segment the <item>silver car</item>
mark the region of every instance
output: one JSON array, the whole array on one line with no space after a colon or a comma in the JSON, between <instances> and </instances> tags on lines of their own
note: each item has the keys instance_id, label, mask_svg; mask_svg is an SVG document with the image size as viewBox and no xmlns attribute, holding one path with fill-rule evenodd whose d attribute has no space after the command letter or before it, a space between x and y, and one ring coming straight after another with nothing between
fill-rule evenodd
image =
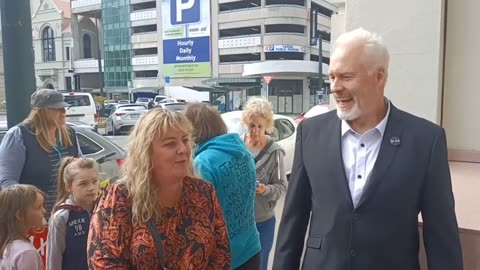
<instances>
[{"instance_id":1,"label":"silver car","mask_svg":"<svg viewBox=\"0 0 480 270\"><path fill-rule=\"evenodd\" d=\"M116 180L120 175L120 167L126 156L126 152L120 147L106 138L100 135L90 128L85 128L78 125L74 125L67 123L76 131L79 143L83 156L95 159L99 164L99 175L102 180L110 179L111 182ZM0 143L8 129L7 126L6 121L0 121Z\"/></svg>"},{"instance_id":2,"label":"silver car","mask_svg":"<svg viewBox=\"0 0 480 270\"><path fill-rule=\"evenodd\" d=\"M147 112L147 108L142 105L134 104L119 104L110 110L109 115L106 121L106 131L108 135L117 135L121 132L129 131L135 124L141 115Z\"/></svg>"}]
</instances>

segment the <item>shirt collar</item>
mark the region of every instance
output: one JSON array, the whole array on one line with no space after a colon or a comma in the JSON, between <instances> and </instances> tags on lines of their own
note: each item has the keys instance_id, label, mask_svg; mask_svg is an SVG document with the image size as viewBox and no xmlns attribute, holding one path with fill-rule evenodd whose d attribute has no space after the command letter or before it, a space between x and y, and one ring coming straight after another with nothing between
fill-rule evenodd
<instances>
[{"instance_id":1,"label":"shirt collar","mask_svg":"<svg viewBox=\"0 0 480 270\"><path fill-rule=\"evenodd\" d=\"M391 107L390 102L385 96L385 102L387 105L387 111L383 119L379 122L375 128L376 129L380 132L381 136L383 137L386 127ZM341 128L341 135L342 137L349 131L355 132L348 123L347 121L343 120L342 119Z\"/></svg>"}]
</instances>

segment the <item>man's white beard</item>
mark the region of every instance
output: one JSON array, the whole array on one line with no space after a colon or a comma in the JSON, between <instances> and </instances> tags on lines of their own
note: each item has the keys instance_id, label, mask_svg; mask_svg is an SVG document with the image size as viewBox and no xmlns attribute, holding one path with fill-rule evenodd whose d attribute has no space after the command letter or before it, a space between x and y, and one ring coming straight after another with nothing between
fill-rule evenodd
<instances>
[{"instance_id":1,"label":"man's white beard","mask_svg":"<svg viewBox=\"0 0 480 270\"><path fill-rule=\"evenodd\" d=\"M357 103L354 102L354 104L352 108L348 110L342 110L338 108L337 109L337 116L342 120L347 121L351 121L356 119L360 117L361 113L361 111L357 104Z\"/></svg>"}]
</instances>

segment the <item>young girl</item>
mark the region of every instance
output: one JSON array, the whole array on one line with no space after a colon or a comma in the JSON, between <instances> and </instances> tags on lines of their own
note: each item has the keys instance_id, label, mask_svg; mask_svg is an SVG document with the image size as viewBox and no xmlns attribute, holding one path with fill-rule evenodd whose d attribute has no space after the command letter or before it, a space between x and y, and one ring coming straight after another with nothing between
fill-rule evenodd
<instances>
[{"instance_id":1,"label":"young girl","mask_svg":"<svg viewBox=\"0 0 480 270\"><path fill-rule=\"evenodd\" d=\"M0 270L43 270L43 264L39 254L27 236L29 231L36 228L43 230L46 225L44 203L44 193L35 187L30 185L14 185L0 191Z\"/></svg>"},{"instance_id":2,"label":"young girl","mask_svg":"<svg viewBox=\"0 0 480 270\"><path fill-rule=\"evenodd\" d=\"M88 158L79 158L67 157L61 161L59 168L59 176L57 182L57 199L50 222L47 244L47 270L77 270L87 270L87 240L91 214L93 210L99 191L99 184L97 172L97 164L95 160Z\"/></svg>"}]
</instances>

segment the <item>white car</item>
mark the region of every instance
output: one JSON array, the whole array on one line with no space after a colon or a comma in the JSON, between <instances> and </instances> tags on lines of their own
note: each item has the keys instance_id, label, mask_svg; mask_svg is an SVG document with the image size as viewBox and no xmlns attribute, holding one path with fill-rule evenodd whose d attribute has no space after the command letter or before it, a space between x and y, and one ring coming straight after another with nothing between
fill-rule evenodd
<instances>
[{"instance_id":1,"label":"white car","mask_svg":"<svg viewBox=\"0 0 480 270\"><path fill-rule=\"evenodd\" d=\"M295 122L292 118L282 115L274 114L274 130L270 135L272 139L276 142L284 149L286 154L284 158L286 174L290 175L292 169L295 146L296 136L296 130L297 126ZM240 135L247 133L247 128L241 122L242 111L235 111L231 112L228 112L221 115L223 119L227 126L229 133L237 133Z\"/></svg>"},{"instance_id":2,"label":"white car","mask_svg":"<svg viewBox=\"0 0 480 270\"><path fill-rule=\"evenodd\" d=\"M106 131L108 135L117 135L121 132L125 131L129 131L135 125L137 121L140 117L142 115L148 111L143 105L135 104L118 104L109 112L109 116L106 121Z\"/></svg>"},{"instance_id":3,"label":"white car","mask_svg":"<svg viewBox=\"0 0 480 270\"><path fill-rule=\"evenodd\" d=\"M308 111L301 114L297 117L296 116L295 121L297 124L299 123L306 118L308 118L325 113L329 111L330 111L329 105L321 104L320 105L316 105L309 109Z\"/></svg>"},{"instance_id":4,"label":"white car","mask_svg":"<svg viewBox=\"0 0 480 270\"><path fill-rule=\"evenodd\" d=\"M90 93L78 92L68 92L63 94L66 104L67 103L71 106L66 109L66 117L67 121L80 121L86 123L92 127L96 127L97 109L93 98Z\"/></svg>"}]
</instances>

